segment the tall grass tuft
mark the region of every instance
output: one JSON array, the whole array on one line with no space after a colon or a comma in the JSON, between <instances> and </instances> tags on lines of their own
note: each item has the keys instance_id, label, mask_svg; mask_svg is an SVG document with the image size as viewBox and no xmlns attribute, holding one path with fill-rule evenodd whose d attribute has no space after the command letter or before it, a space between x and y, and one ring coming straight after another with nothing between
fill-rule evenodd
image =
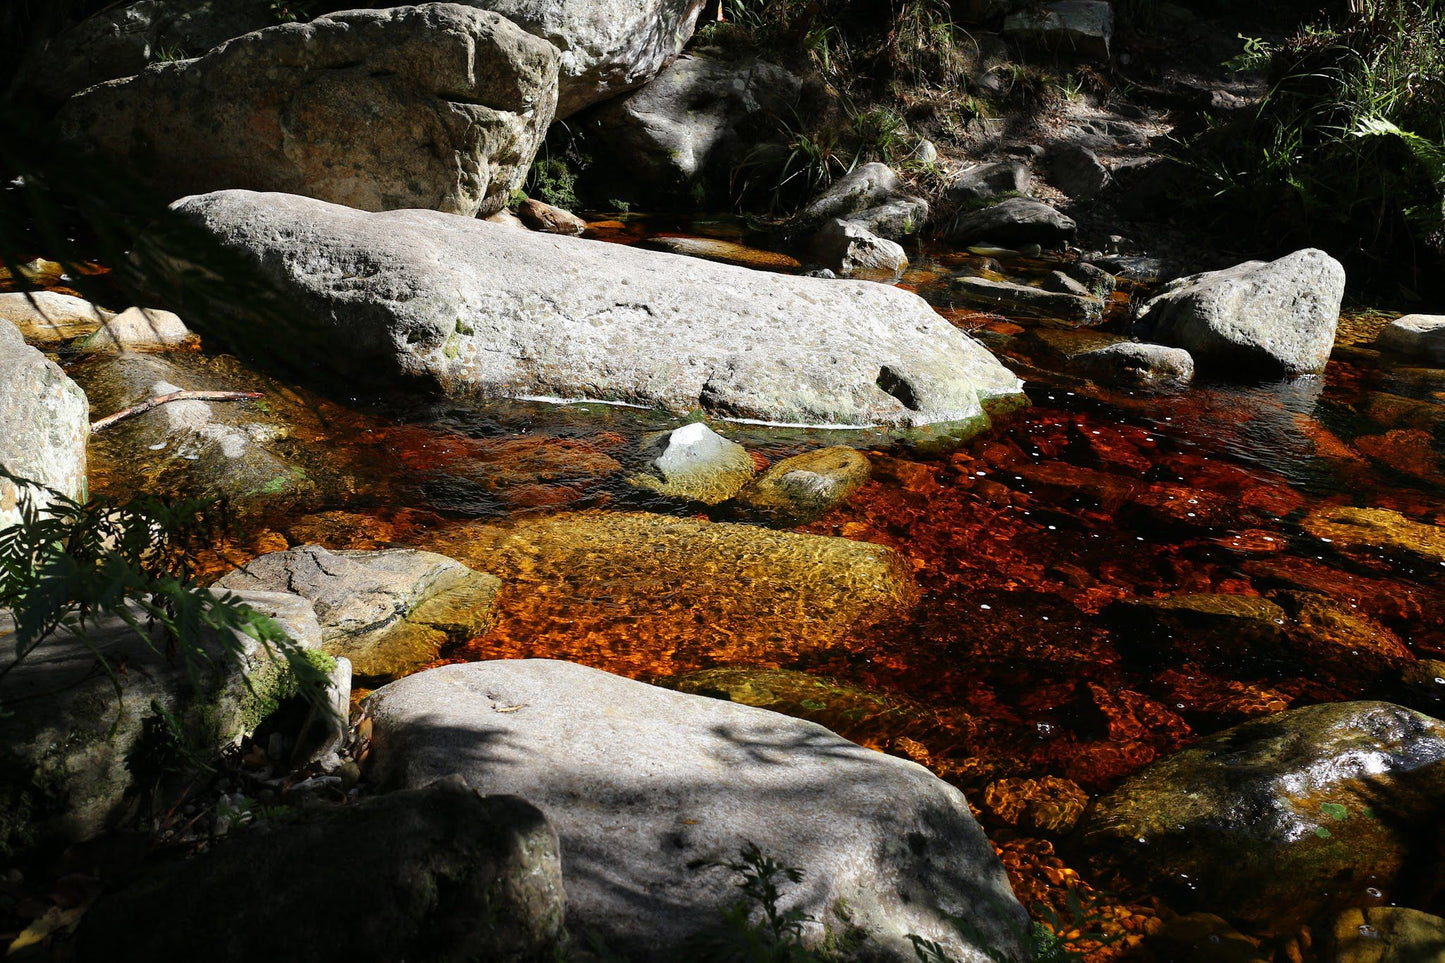
<instances>
[{"instance_id":1,"label":"tall grass tuft","mask_svg":"<svg viewBox=\"0 0 1445 963\"><path fill-rule=\"evenodd\" d=\"M1251 222L1266 225L1278 243L1324 246L1365 277L1413 288L1439 274L1445 241L1445 25L1441 21L1445 0L1359 0L1358 10L1344 19L1315 22L1278 47L1250 40L1236 67L1266 69L1270 87L1257 112L1212 130L1196 144L1195 164L1204 172L1215 196L1234 202L1226 210L1251 210Z\"/></svg>"}]
</instances>

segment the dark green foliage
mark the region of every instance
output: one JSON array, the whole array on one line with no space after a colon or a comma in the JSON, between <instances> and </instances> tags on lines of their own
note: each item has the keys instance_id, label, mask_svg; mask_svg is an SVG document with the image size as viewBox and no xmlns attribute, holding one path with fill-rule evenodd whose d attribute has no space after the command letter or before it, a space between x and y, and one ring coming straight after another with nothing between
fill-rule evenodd
<instances>
[{"instance_id":1,"label":"dark green foliage","mask_svg":"<svg viewBox=\"0 0 1445 963\"><path fill-rule=\"evenodd\" d=\"M22 522L0 531L0 610L9 611L15 626L13 654L0 656L0 679L57 634L72 636L90 646L89 630L101 616L117 615L151 645L164 645L199 686L203 671L218 661L240 659L245 645L236 632L250 637L273 655L284 659L302 694L319 701L326 675L273 619L255 611L229 593L216 593L193 584L188 561L195 549L211 540L218 524L213 503L140 497L123 504L100 497L81 503L0 469L0 475L22 488ZM32 493L44 490L50 504L37 509ZM94 652L102 668L112 671L101 652ZM163 642L154 642L156 628Z\"/></svg>"},{"instance_id":2,"label":"dark green foliage","mask_svg":"<svg viewBox=\"0 0 1445 963\"><path fill-rule=\"evenodd\" d=\"M802 941L806 924L816 922L798 909L781 909L785 885L801 883L804 874L798 869L784 866L760 851L756 845L749 843L742 851L738 860L721 864L738 876L739 899L723 911L723 920L717 927L696 937L688 949L697 958L708 963L824 963L834 957L824 950L811 948Z\"/></svg>"},{"instance_id":3,"label":"dark green foliage","mask_svg":"<svg viewBox=\"0 0 1445 963\"><path fill-rule=\"evenodd\" d=\"M587 142L584 128L570 126L565 122L557 122L549 131L545 142L529 169L523 190L525 195L569 211L584 209L587 205L579 190L580 182L593 166L593 158Z\"/></svg>"},{"instance_id":4,"label":"dark green foliage","mask_svg":"<svg viewBox=\"0 0 1445 963\"><path fill-rule=\"evenodd\" d=\"M1322 246L1345 262L1353 282L1375 280L1412 289L1438 279L1445 240L1445 28L1440 0L1367 0L1363 14L1313 24L1277 48L1253 39L1232 67L1267 70L1270 88L1258 111L1206 133L1185 156L1202 172L1213 195L1226 201L1224 220L1235 224L1234 212L1250 212L1242 222L1268 229L1273 247Z\"/></svg>"}]
</instances>

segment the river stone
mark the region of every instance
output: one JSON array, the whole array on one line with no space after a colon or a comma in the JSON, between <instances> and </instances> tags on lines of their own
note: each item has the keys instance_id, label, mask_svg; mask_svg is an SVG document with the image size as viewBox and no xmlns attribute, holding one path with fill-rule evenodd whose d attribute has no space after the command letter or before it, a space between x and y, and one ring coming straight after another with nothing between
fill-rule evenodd
<instances>
[{"instance_id":1,"label":"river stone","mask_svg":"<svg viewBox=\"0 0 1445 963\"><path fill-rule=\"evenodd\" d=\"M752 460L745 448L719 435L705 424L696 422L669 431L659 432L643 439L644 470L629 481L637 487L713 505L730 498L752 479L754 472Z\"/></svg>"},{"instance_id":2,"label":"river stone","mask_svg":"<svg viewBox=\"0 0 1445 963\"><path fill-rule=\"evenodd\" d=\"M1337 549L1358 551L1365 548L1378 548L1417 561L1433 565L1445 565L1445 529L1411 520L1389 509L1336 506L1314 509L1300 523L1305 532L1330 543Z\"/></svg>"},{"instance_id":3,"label":"river stone","mask_svg":"<svg viewBox=\"0 0 1445 963\"><path fill-rule=\"evenodd\" d=\"M263 555L220 579L216 586L232 590L291 592L313 603L321 626L323 651L350 659L357 675L374 678L404 675L437 658L441 646L448 641L461 642L487 632L493 621L493 604L502 583L496 577L473 570L445 556L408 549L332 552L315 544Z\"/></svg>"},{"instance_id":4,"label":"river stone","mask_svg":"<svg viewBox=\"0 0 1445 963\"><path fill-rule=\"evenodd\" d=\"M1335 920L1332 929L1335 963L1434 963L1445 957L1445 919L1405 907L1387 906L1345 909Z\"/></svg>"},{"instance_id":5,"label":"river stone","mask_svg":"<svg viewBox=\"0 0 1445 963\"><path fill-rule=\"evenodd\" d=\"M380 688L364 704L374 726L369 773L383 787L412 787L458 773L481 792L517 794L534 802L558 830L571 929L596 933L613 953L630 960L675 960L684 942L716 928L737 895L735 874L710 863L735 861L751 843L765 856L804 873L802 883L784 888L781 904L821 921L804 926L807 941L848 934L846 959L914 961L910 934L936 941L956 960L983 962L990 951L1017 955L1028 919L962 794L918 765L851 744L820 726L758 709L662 689L575 664L545 660L508 660L439 667Z\"/></svg>"},{"instance_id":6,"label":"river stone","mask_svg":"<svg viewBox=\"0 0 1445 963\"><path fill-rule=\"evenodd\" d=\"M14 325L28 342L50 345L64 342L93 333L110 313L86 300L69 295L46 291L0 293L0 321L7 321Z\"/></svg>"},{"instance_id":7,"label":"river stone","mask_svg":"<svg viewBox=\"0 0 1445 963\"><path fill-rule=\"evenodd\" d=\"M1066 362L1069 369L1098 382L1127 389L1150 390L1178 390L1188 386L1194 375L1193 359L1186 350L1165 346L1123 340L1114 344L1083 350L1068 357Z\"/></svg>"},{"instance_id":8,"label":"river stone","mask_svg":"<svg viewBox=\"0 0 1445 963\"><path fill-rule=\"evenodd\" d=\"M1345 269L1325 252L1306 248L1271 262L1251 261L1223 270L1176 279L1145 304L1138 317L1138 328L1152 340L1188 350L1198 366L1226 373L1253 371L1275 374L1299 374L1323 370L1332 348L1345 286Z\"/></svg>"},{"instance_id":9,"label":"river stone","mask_svg":"<svg viewBox=\"0 0 1445 963\"><path fill-rule=\"evenodd\" d=\"M754 57L727 61L705 53L691 52L680 57L646 85L599 108L596 127L588 130L626 173L626 188L646 191L649 197L689 199L696 189L708 193L724 191L749 151L778 139L777 118L789 115L798 106L803 90L802 81L786 69Z\"/></svg>"},{"instance_id":10,"label":"river stone","mask_svg":"<svg viewBox=\"0 0 1445 963\"><path fill-rule=\"evenodd\" d=\"M944 195L949 205L955 207L970 206L1001 195L1019 195L1028 193L1031 179L1029 168L1019 161L1007 160L975 165L956 172Z\"/></svg>"},{"instance_id":11,"label":"river stone","mask_svg":"<svg viewBox=\"0 0 1445 963\"><path fill-rule=\"evenodd\" d=\"M1048 49L1075 54L1082 57L1105 61L1109 60L1113 26L1113 12L1111 4L1105 0L1057 0L1037 8L1033 7L1010 14L1005 20L1003 30L1004 37L1028 42Z\"/></svg>"},{"instance_id":12,"label":"river stone","mask_svg":"<svg viewBox=\"0 0 1445 963\"><path fill-rule=\"evenodd\" d=\"M550 42L560 53L559 92L556 113L557 119L564 119L589 105L610 99L647 83L679 55L692 34L704 0L464 0L466 4L499 13L529 32Z\"/></svg>"},{"instance_id":13,"label":"river stone","mask_svg":"<svg viewBox=\"0 0 1445 963\"><path fill-rule=\"evenodd\" d=\"M739 516L782 526L790 526L810 523L846 501L867 482L871 469L868 458L852 448L837 446L808 452L786 459L770 467L738 495L730 510Z\"/></svg>"},{"instance_id":14,"label":"river stone","mask_svg":"<svg viewBox=\"0 0 1445 963\"><path fill-rule=\"evenodd\" d=\"M891 168L880 162L871 162L860 166L837 179L798 213L788 225L789 233L799 234L814 230L834 218L845 220L859 219L891 239L919 232L929 215L927 202L910 194L908 189Z\"/></svg>"},{"instance_id":15,"label":"river stone","mask_svg":"<svg viewBox=\"0 0 1445 963\"><path fill-rule=\"evenodd\" d=\"M1091 295L1052 291L1006 281L996 281L980 277L961 276L953 279L949 291L957 303L979 310L992 311L1008 317L1028 317L1073 327L1087 327L1099 324L1103 321L1104 305L1102 300Z\"/></svg>"},{"instance_id":16,"label":"river stone","mask_svg":"<svg viewBox=\"0 0 1445 963\"><path fill-rule=\"evenodd\" d=\"M298 821L276 823L213 843L195 858L158 865L90 906L76 936L80 958L153 963L184 963L202 959L216 963L249 963L278 954L323 963L374 960L444 963L479 960L513 963L554 958L563 934L565 901L556 833L533 804L511 796L481 796L459 780L443 780L423 788L367 798L354 805L307 810Z\"/></svg>"},{"instance_id":17,"label":"river stone","mask_svg":"<svg viewBox=\"0 0 1445 963\"><path fill-rule=\"evenodd\" d=\"M565 210L532 198L527 198L519 206L517 212L521 221L529 228L540 232L578 236L586 231L586 222L581 218Z\"/></svg>"},{"instance_id":18,"label":"river stone","mask_svg":"<svg viewBox=\"0 0 1445 963\"><path fill-rule=\"evenodd\" d=\"M1401 355L1410 360L1427 364L1445 365L1445 316L1412 314L1400 318L1385 326L1376 338L1375 347Z\"/></svg>"},{"instance_id":19,"label":"river stone","mask_svg":"<svg viewBox=\"0 0 1445 963\"><path fill-rule=\"evenodd\" d=\"M879 236L855 221L832 218L825 223L811 239L810 248L815 259L840 277L889 282L897 280L907 268L909 262L903 248L895 242Z\"/></svg>"},{"instance_id":20,"label":"river stone","mask_svg":"<svg viewBox=\"0 0 1445 963\"><path fill-rule=\"evenodd\" d=\"M304 23L283 24L241 36L195 59L154 64L136 76L90 88L69 101L56 120L66 140L111 165L118 164L169 198L227 187L291 191L367 210L430 208L469 216L497 212L520 184L552 118L556 93L557 51L500 16L457 4L434 3L381 10L352 10Z\"/></svg>"},{"instance_id":21,"label":"river stone","mask_svg":"<svg viewBox=\"0 0 1445 963\"><path fill-rule=\"evenodd\" d=\"M856 687L831 679L796 670L747 666L717 666L659 680L657 684L679 691L729 701L811 721L837 732L867 729L876 732L884 726L906 730L917 730L926 724L927 710L903 698Z\"/></svg>"},{"instance_id":22,"label":"river stone","mask_svg":"<svg viewBox=\"0 0 1445 963\"><path fill-rule=\"evenodd\" d=\"M1109 182L1110 175L1095 153L1085 146L1065 143L1051 151L1049 160L1051 182L1071 198L1078 200L1093 200Z\"/></svg>"},{"instance_id":23,"label":"river stone","mask_svg":"<svg viewBox=\"0 0 1445 963\"><path fill-rule=\"evenodd\" d=\"M1445 786L1445 722L1383 702L1344 702L1295 709L1251 721L1203 740L1142 770L1095 804L1083 827L1083 839L1098 861L1134 875L1161 898L1200 903L1215 911L1284 931L1331 904L1360 898L1368 885L1388 889L1396 874L1437 824Z\"/></svg>"},{"instance_id":24,"label":"river stone","mask_svg":"<svg viewBox=\"0 0 1445 963\"><path fill-rule=\"evenodd\" d=\"M220 658L219 641L210 636L211 665L199 665L195 685L180 660L167 657L164 636L144 640L118 615L102 615L88 624L89 646L71 635L50 638L0 681L0 705L21 710L0 718L0 856L35 843L76 842L117 826L126 815L135 795L155 773L146 771L137 750L157 724L156 705L180 721L190 749L206 755L253 731L279 704L294 682L288 667L247 635L236 634L243 654L239 665ZM272 617L303 650L320 646L320 630L310 604L290 594L236 593L239 600ZM14 651L13 621L0 614L0 648ZM119 670L113 681L99 664L97 652ZM130 614L144 626L147 616L137 606Z\"/></svg>"},{"instance_id":25,"label":"river stone","mask_svg":"<svg viewBox=\"0 0 1445 963\"><path fill-rule=\"evenodd\" d=\"M1116 291L1118 282L1114 276L1095 264L1081 261L1069 264L1064 270L1067 275L1085 286L1095 296L1107 299Z\"/></svg>"},{"instance_id":26,"label":"river stone","mask_svg":"<svg viewBox=\"0 0 1445 963\"><path fill-rule=\"evenodd\" d=\"M1024 197L1012 197L991 206L957 216L944 232L945 239L956 244L966 245L982 242L1005 245L1034 243L1044 246L1054 246L1072 239L1077 223L1042 202Z\"/></svg>"},{"instance_id":27,"label":"river stone","mask_svg":"<svg viewBox=\"0 0 1445 963\"><path fill-rule=\"evenodd\" d=\"M44 485L66 497L83 500L87 491L87 445L89 437L89 406L85 394L54 362L48 361L42 353L26 344L18 328L0 319L0 466L18 477ZM21 520L20 506L23 498L39 510L55 501L46 491L26 486L23 490L8 480L0 479L0 530L16 524Z\"/></svg>"},{"instance_id":28,"label":"river stone","mask_svg":"<svg viewBox=\"0 0 1445 963\"><path fill-rule=\"evenodd\" d=\"M270 276L296 311L295 324L327 345L315 361L346 377L362 376L369 382L410 379L447 394L604 400L770 422L908 426L940 422L983 422L983 402L1020 399L1020 381L989 354L914 295L884 285L789 277L620 245L503 229L474 219L422 211L370 214L295 196L229 191L185 199L175 209ZM242 329L257 323L239 304L226 325Z\"/></svg>"},{"instance_id":29,"label":"river stone","mask_svg":"<svg viewBox=\"0 0 1445 963\"><path fill-rule=\"evenodd\" d=\"M99 329L79 343L78 350L110 352L137 350L162 350L179 346L196 339L179 316L169 311L132 307L105 320Z\"/></svg>"},{"instance_id":30,"label":"river stone","mask_svg":"<svg viewBox=\"0 0 1445 963\"><path fill-rule=\"evenodd\" d=\"M498 575L509 588L498 601L498 625L488 637L504 651L534 654L566 652L613 653L616 658L660 663L697 658L776 662L792 652L813 651L840 643L873 625L903 616L917 599L918 590L907 562L890 548L846 539L775 531L753 525L718 523L650 514L588 511L503 525L467 524L431 534L423 546Z\"/></svg>"},{"instance_id":31,"label":"river stone","mask_svg":"<svg viewBox=\"0 0 1445 963\"><path fill-rule=\"evenodd\" d=\"M1267 599L1252 596L1199 593L1156 598L1126 599L1109 607L1107 615L1116 628L1121 645L1156 659L1171 648L1194 660L1210 665L1232 665L1242 658L1268 658L1277 655L1282 645L1287 619L1284 609Z\"/></svg>"}]
</instances>

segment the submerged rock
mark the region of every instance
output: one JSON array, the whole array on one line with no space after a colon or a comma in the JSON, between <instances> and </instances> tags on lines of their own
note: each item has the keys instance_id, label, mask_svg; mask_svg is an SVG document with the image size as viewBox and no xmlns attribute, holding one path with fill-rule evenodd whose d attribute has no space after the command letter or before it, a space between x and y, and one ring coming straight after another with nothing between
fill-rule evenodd
<instances>
[{"instance_id":1,"label":"submerged rock","mask_svg":"<svg viewBox=\"0 0 1445 963\"><path fill-rule=\"evenodd\" d=\"M119 615L102 615L89 622L87 642L69 634L50 638L0 680L0 705L24 709L0 718L0 854L10 854L30 844L84 840L120 824L134 791L159 773L145 769L156 741L171 731L187 739L181 748L206 755L251 732L294 691L294 679L284 661L244 633L235 634L242 655L238 665L223 657L219 640L213 636L205 643L212 660L196 665L193 678L179 659L167 656L165 637L143 638ZM302 649L315 649L321 643L320 630L310 604L290 594L242 593L238 599L273 618ZM0 647L14 651L14 623L0 616ZM143 626L147 616L137 606L129 615ZM161 711L180 721L179 729L169 729ZM100 664L97 656L105 658L115 677Z\"/></svg>"},{"instance_id":2,"label":"submerged rock","mask_svg":"<svg viewBox=\"0 0 1445 963\"><path fill-rule=\"evenodd\" d=\"M847 742L820 726L762 710L661 689L574 664L539 659L446 665L378 689L365 704L373 724L371 775L383 786L408 787L458 773L479 791L515 794L534 802L557 830L565 860L569 927L597 934L612 952L630 960L673 960L685 942L717 928L721 911L736 899L735 874L719 864L734 863L747 847L803 873L802 883L783 888L781 903L819 921L805 925L805 939L814 945L829 935L848 948L843 959L915 961L910 934L936 941L955 959L982 962L989 952L1019 954L1027 918L962 794L921 767Z\"/></svg>"},{"instance_id":3,"label":"submerged rock","mask_svg":"<svg viewBox=\"0 0 1445 963\"><path fill-rule=\"evenodd\" d=\"M839 733L866 727L878 729L880 723L891 721L899 728L910 728L926 716L926 709L905 700L797 670L743 666L718 666L660 680L656 684L682 692L725 700L815 722Z\"/></svg>"},{"instance_id":4,"label":"submerged rock","mask_svg":"<svg viewBox=\"0 0 1445 963\"><path fill-rule=\"evenodd\" d=\"M41 484L69 498L83 499L87 491L87 446L90 434L89 405L85 394L54 362L48 361L41 352L25 344L19 330L8 321L0 320L0 466L15 476ZM28 486L23 490L10 481L0 477L0 530L19 523L22 499L40 509L54 501L46 491Z\"/></svg>"},{"instance_id":5,"label":"submerged rock","mask_svg":"<svg viewBox=\"0 0 1445 963\"><path fill-rule=\"evenodd\" d=\"M1076 222L1042 202L1024 197L1012 197L986 208L961 214L947 227L944 236L951 243L966 245L981 242L1006 245L1035 243L1044 246L1055 246L1072 238L1076 230Z\"/></svg>"},{"instance_id":6,"label":"submerged rock","mask_svg":"<svg viewBox=\"0 0 1445 963\"><path fill-rule=\"evenodd\" d=\"M557 50L499 16L456 4L434 3L381 10L352 10L304 23L283 24L241 36L195 59L155 64L139 75L86 90L69 101L56 120L69 143L122 167L169 198L226 187L290 191L364 209L430 208L469 216L497 212L521 182L551 119L556 96Z\"/></svg>"},{"instance_id":7,"label":"submerged rock","mask_svg":"<svg viewBox=\"0 0 1445 963\"><path fill-rule=\"evenodd\" d=\"M643 246L672 253L748 268L793 273L798 272L803 266L795 257L722 239L690 237L658 237L642 242Z\"/></svg>"},{"instance_id":8,"label":"submerged rock","mask_svg":"<svg viewBox=\"0 0 1445 963\"><path fill-rule=\"evenodd\" d=\"M482 796L458 780L442 780L426 787L364 799L355 805L308 811L297 821L280 822L214 843L202 854L181 862L158 865L89 908L76 937L81 958L152 963L180 963L203 959L220 963L246 963L283 953L321 963L382 959L435 963L480 960L514 963L553 957L563 936L565 900L557 835L535 806L512 796Z\"/></svg>"},{"instance_id":9,"label":"submerged rock","mask_svg":"<svg viewBox=\"0 0 1445 963\"><path fill-rule=\"evenodd\" d=\"M1084 824L1083 837L1097 861L1117 868L1167 898L1176 898L1283 931L1328 906L1356 899L1368 885L1387 889L1424 833L1433 832L1445 794L1445 723L1400 707L1380 702L1349 702L1296 709L1244 723L1151 765L1098 801Z\"/></svg>"},{"instance_id":10,"label":"submerged rock","mask_svg":"<svg viewBox=\"0 0 1445 963\"><path fill-rule=\"evenodd\" d=\"M1300 524L1307 533L1329 542L1337 549L1356 552L1362 548L1377 548L1418 561L1433 564L1445 564L1445 528L1413 521L1398 513L1387 509L1336 506L1314 509Z\"/></svg>"},{"instance_id":11,"label":"submerged rock","mask_svg":"<svg viewBox=\"0 0 1445 963\"><path fill-rule=\"evenodd\" d=\"M984 401L1020 399L1020 382L989 353L934 312L920 297L882 285L788 277L594 241L511 231L473 219L421 211L369 214L300 197L230 191L186 199L175 208L272 278L296 311L295 324L326 346L315 360L342 376L419 382L448 394L612 400L673 410L790 423L920 425L937 422L982 422ZM230 325L257 324L239 305Z\"/></svg>"},{"instance_id":12,"label":"submerged rock","mask_svg":"<svg viewBox=\"0 0 1445 963\"><path fill-rule=\"evenodd\" d=\"M1445 364L1445 316L1412 314L1400 318L1385 326L1375 341L1375 347L1398 354L1410 360L1437 365Z\"/></svg>"},{"instance_id":13,"label":"submerged rock","mask_svg":"<svg viewBox=\"0 0 1445 963\"><path fill-rule=\"evenodd\" d=\"M463 0L467 5L497 12L531 33L550 42L560 53L556 118L563 119L592 104L607 100L648 83L680 54L691 36L705 0L481 0Z\"/></svg>"},{"instance_id":14,"label":"submerged rock","mask_svg":"<svg viewBox=\"0 0 1445 963\"><path fill-rule=\"evenodd\" d=\"M292 460L286 441L292 429L270 409L253 402L210 403L198 400L170 402L110 427L96 436L96 455L123 471L122 482L133 490L178 491L211 497L226 497L239 503L255 498L293 493L310 486L306 471ZM149 399L181 390L247 391L262 386L256 377L218 372L197 355L127 353L99 356L72 370L98 411L110 415Z\"/></svg>"},{"instance_id":15,"label":"submerged rock","mask_svg":"<svg viewBox=\"0 0 1445 963\"><path fill-rule=\"evenodd\" d=\"M1445 950L1445 919L1405 907L1391 906L1372 906L1345 910L1334 921L1332 932L1335 963L1427 963L1440 959Z\"/></svg>"},{"instance_id":16,"label":"submerged rock","mask_svg":"<svg viewBox=\"0 0 1445 963\"><path fill-rule=\"evenodd\" d=\"M880 237L861 224L853 221L834 218L826 222L813 237L810 245L813 256L824 266L833 271L840 277L894 282L908 267L908 259L902 247L893 241Z\"/></svg>"},{"instance_id":17,"label":"submerged rock","mask_svg":"<svg viewBox=\"0 0 1445 963\"><path fill-rule=\"evenodd\" d=\"M1325 252L1307 248L1271 262L1250 261L1227 269L1177 279L1144 305L1137 319L1139 330L1154 341L1187 349L1199 366L1226 373L1261 371L1266 373L1299 374L1323 370L1333 345L1345 284L1344 268Z\"/></svg>"},{"instance_id":18,"label":"submerged rock","mask_svg":"<svg viewBox=\"0 0 1445 963\"><path fill-rule=\"evenodd\" d=\"M846 501L868 480L871 468L867 457L852 448L837 446L804 453L787 459L770 467L739 494L730 509L735 515L783 526L791 526L812 522Z\"/></svg>"},{"instance_id":19,"label":"submerged rock","mask_svg":"<svg viewBox=\"0 0 1445 963\"><path fill-rule=\"evenodd\" d=\"M685 498L711 505L730 499L752 479L754 469L751 457L743 447L719 435L700 421L666 432L660 432L643 440L643 452L646 471L633 477L631 484L667 495Z\"/></svg>"},{"instance_id":20,"label":"submerged rock","mask_svg":"<svg viewBox=\"0 0 1445 963\"><path fill-rule=\"evenodd\" d=\"M48 345L61 343L91 334L112 314L88 301L73 296L47 291L0 293L0 322L7 321L14 325L26 341Z\"/></svg>"},{"instance_id":21,"label":"submerged rock","mask_svg":"<svg viewBox=\"0 0 1445 963\"><path fill-rule=\"evenodd\" d=\"M905 559L886 547L844 539L773 531L754 525L714 523L642 513L580 512L508 525L467 524L431 536L425 546L498 575L509 587L499 601L499 624L487 638L511 653L608 652L623 660L666 662L705 653L712 659L777 661L788 653L828 647L882 621L901 616L917 598L917 588Z\"/></svg>"},{"instance_id":22,"label":"submerged rock","mask_svg":"<svg viewBox=\"0 0 1445 963\"><path fill-rule=\"evenodd\" d=\"M321 629L323 651L350 659L356 674L370 678L406 675L436 658L442 645L449 641L462 642L486 632L493 622L493 605L501 584L497 578L471 569L445 556L407 549L332 552L315 544L262 556L218 580L216 587L237 591L290 592L313 603Z\"/></svg>"}]
</instances>

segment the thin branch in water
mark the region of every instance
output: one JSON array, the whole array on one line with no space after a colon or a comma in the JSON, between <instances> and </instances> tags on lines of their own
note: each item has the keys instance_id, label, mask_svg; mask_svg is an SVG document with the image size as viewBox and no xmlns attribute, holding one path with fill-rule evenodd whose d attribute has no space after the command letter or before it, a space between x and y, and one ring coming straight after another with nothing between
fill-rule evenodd
<instances>
[{"instance_id":1,"label":"thin branch in water","mask_svg":"<svg viewBox=\"0 0 1445 963\"><path fill-rule=\"evenodd\" d=\"M90 427L91 434L95 434L121 421L137 416L169 402L192 400L197 401L228 401L255 400L264 396L261 392L179 390L163 395L154 397L96 421Z\"/></svg>"}]
</instances>

